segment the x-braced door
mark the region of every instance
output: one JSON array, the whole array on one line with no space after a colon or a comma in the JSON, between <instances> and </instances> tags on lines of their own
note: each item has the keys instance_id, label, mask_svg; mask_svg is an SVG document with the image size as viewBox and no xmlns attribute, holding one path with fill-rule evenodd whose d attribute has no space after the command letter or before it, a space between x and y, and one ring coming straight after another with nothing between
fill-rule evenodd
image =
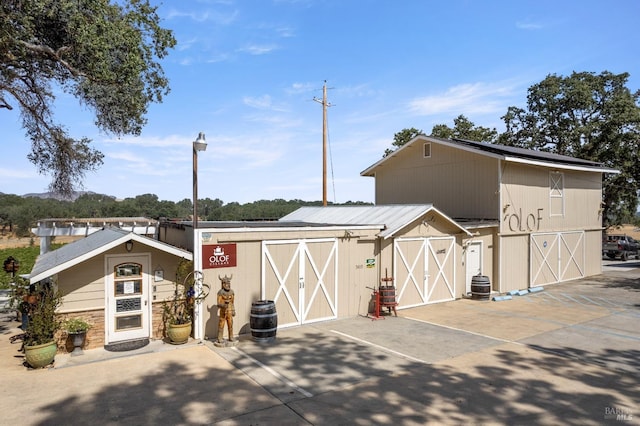
<instances>
[{"instance_id":1,"label":"x-braced door","mask_svg":"<svg viewBox=\"0 0 640 426\"><path fill-rule=\"evenodd\" d=\"M530 287L560 282L583 277L585 276L585 236L583 231L569 231L561 232L530 234Z\"/></svg>"},{"instance_id":2,"label":"x-braced door","mask_svg":"<svg viewBox=\"0 0 640 426\"><path fill-rule=\"evenodd\" d=\"M432 237L430 238L397 238L394 242L394 274L396 287L397 301L400 307L406 307L417 306L435 302L455 300L455 237Z\"/></svg>"},{"instance_id":3,"label":"x-braced door","mask_svg":"<svg viewBox=\"0 0 640 426\"><path fill-rule=\"evenodd\" d=\"M325 239L262 241L262 250L261 297L266 300L274 300L279 326L283 327L337 318L338 278L337 239L329 238Z\"/></svg>"}]
</instances>

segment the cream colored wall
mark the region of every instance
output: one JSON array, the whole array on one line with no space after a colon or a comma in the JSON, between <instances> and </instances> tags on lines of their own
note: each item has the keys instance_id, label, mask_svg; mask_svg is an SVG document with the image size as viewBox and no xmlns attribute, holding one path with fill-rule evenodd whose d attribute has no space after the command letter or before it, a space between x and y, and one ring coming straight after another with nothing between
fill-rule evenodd
<instances>
[{"instance_id":1,"label":"cream colored wall","mask_svg":"<svg viewBox=\"0 0 640 426\"><path fill-rule=\"evenodd\" d=\"M498 291L505 293L512 290L521 290L529 287L530 266L529 255L529 235L518 235L506 236L499 237L500 251L501 255L499 284Z\"/></svg>"},{"instance_id":2,"label":"cream colored wall","mask_svg":"<svg viewBox=\"0 0 640 426\"><path fill-rule=\"evenodd\" d=\"M63 303L59 310L63 312L80 311L96 309L104 309L104 302L105 298L104 287L104 257L98 256L81 263L58 274L56 280L59 289L63 296Z\"/></svg>"},{"instance_id":3,"label":"cream colored wall","mask_svg":"<svg viewBox=\"0 0 640 426\"><path fill-rule=\"evenodd\" d=\"M215 307L215 294L219 288L218 275L233 275L232 285L236 293L236 309L237 313L234 326L236 333L249 333L249 325L251 305L255 300L260 300L261 264L261 241L337 238L338 244L338 318L367 314L372 293L372 288L377 288L385 274L393 277L393 238L383 240L375 238L375 232L368 230L355 231L351 238L344 238L344 231L301 231L294 229L286 231L234 233L211 232L209 239L205 244L236 243L237 266L234 268L204 269L205 282L215 282L217 285L205 302L205 332L207 336L214 336L217 332L217 313ZM461 231L436 213L417 220L399 234L406 237L440 237ZM460 271L460 267L456 262L456 289L464 282L464 275ZM461 251L462 236L457 235L455 251L457 256ZM367 268L367 259L374 259L375 267Z\"/></svg>"},{"instance_id":4,"label":"cream colored wall","mask_svg":"<svg viewBox=\"0 0 640 426\"><path fill-rule=\"evenodd\" d=\"M529 253L531 233L577 231L585 231L585 277L601 273L601 218L600 214L601 192L601 174L567 170L562 171L564 187L564 215L551 215L550 180L550 168L510 163L503 163L501 192L503 213L500 229L501 235L500 242L501 285L499 289L503 292L528 288L531 272Z\"/></svg>"},{"instance_id":5,"label":"cream colored wall","mask_svg":"<svg viewBox=\"0 0 640 426\"><path fill-rule=\"evenodd\" d=\"M492 290L498 291L499 287L498 273L496 273L496 251L497 245L495 242L497 239L495 234L496 228L485 227L483 228L471 228L470 231L475 234L473 237L462 237L462 256L460 256L459 271L460 280L458 280L460 285L458 295L466 289L466 275L465 252L465 247L472 242L478 241L482 242L481 267L483 275L488 277L490 281Z\"/></svg>"},{"instance_id":6,"label":"cream colored wall","mask_svg":"<svg viewBox=\"0 0 640 426\"><path fill-rule=\"evenodd\" d=\"M602 245L602 230L585 231L585 243L587 249L585 255L585 275L588 276L598 275L602 273L602 253L601 249ZM596 250L597 247L601 247Z\"/></svg>"},{"instance_id":7,"label":"cream colored wall","mask_svg":"<svg viewBox=\"0 0 640 426\"><path fill-rule=\"evenodd\" d=\"M344 238L344 231L329 231L301 232L294 229L288 231L232 233L215 231L210 234L206 245L213 245L223 243L236 243L236 267L203 269L204 282L211 286L211 292L204 302L204 327L206 339L217 336L218 324L218 311L216 305L216 295L220 287L219 276L233 276L231 284L235 294L236 316L234 320L234 334L250 334L250 317L252 303L262 299L261 288L262 254L262 239L267 241L280 240L292 240L323 238L336 238L338 242L338 317L347 317L359 314L366 315L366 309L371 290L367 288L375 286L379 278L379 260L375 253L376 240L369 237L370 231L354 232L351 238ZM376 259L374 268L366 268L366 261L369 257ZM283 319L278 318L281 324Z\"/></svg>"},{"instance_id":8,"label":"cream colored wall","mask_svg":"<svg viewBox=\"0 0 640 426\"><path fill-rule=\"evenodd\" d=\"M602 199L601 186L601 174L566 170L561 172L564 176L564 216L551 215L550 206L550 169L541 167L503 162L501 193L502 197L502 214L501 233L508 234L572 230L581 229L596 229L601 227L600 204Z\"/></svg>"},{"instance_id":9,"label":"cream colored wall","mask_svg":"<svg viewBox=\"0 0 640 426\"><path fill-rule=\"evenodd\" d=\"M376 204L404 204L431 203L450 217L486 219L499 219L498 200L499 182L497 160L431 142L431 158L423 158L423 143L417 143L402 150L384 166L377 169L375 178Z\"/></svg>"},{"instance_id":10,"label":"cream colored wall","mask_svg":"<svg viewBox=\"0 0 640 426\"><path fill-rule=\"evenodd\" d=\"M118 247L101 255L97 256L59 273L56 278L58 287L63 295L63 303L59 312L86 311L96 309L104 309L105 303L105 256L127 253L122 247ZM151 271L143 271L150 274L152 297L155 302L159 302L165 297L173 293L173 282L177 265L180 259L168 253L135 244L132 254L145 253L151 253ZM158 267L164 270L164 281L154 282L153 273ZM156 291L152 292L155 285ZM136 251L137 247L141 251Z\"/></svg>"}]
</instances>

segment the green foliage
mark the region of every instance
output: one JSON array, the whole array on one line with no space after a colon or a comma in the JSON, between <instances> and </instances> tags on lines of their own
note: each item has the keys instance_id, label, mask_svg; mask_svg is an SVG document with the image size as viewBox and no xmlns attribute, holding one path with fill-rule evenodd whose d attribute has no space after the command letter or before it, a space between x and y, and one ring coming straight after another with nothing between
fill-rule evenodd
<instances>
[{"instance_id":1,"label":"green foliage","mask_svg":"<svg viewBox=\"0 0 640 426\"><path fill-rule=\"evenodd\" d=\"M435 125L432 129L431 136L447 139L462 139L474 141L492 143L496 141L498 137L498 133L495 128L491 129L476 125L463 115L460 115L454 119L454 127L450 128L444 124Z\"/></svg>"},{"instance_id":2,"label":"green foliage","mask_svg":"<svg viewBox=\"0 0 640 426\"><path fill-rule=\"evenodd\" d=\"M79 220L83 218L116 217L146 217L156 219L164 218L189 220L193 213L193 204L188 198L176 203L165 200L159 200L155 194L146 194L118 201L113 197L97 194L86 194L79 197L74 201L64 201L31 197L24 198L14 195L0 194L0 227L4 225L4 237L14 232L19 236L29 236L31 228L35 226L38 220L46 218L75 218ZM282 200L261 200L244 204L235 202L224 204L221 199L198 199L198 216L202 220L276 220L303 206L322 206L322 201ZM345 205L365 205L370 203L348 201Z\"/></svg>"},{"instance_id":3,"label":"green foliage","mask_svg":"<svg viewBox=\"0 0 640 426\"><path fill-rule=\"evenodd\" d=\"M392 149L386 149L382 157L386 157L392 153L396 150L403 146L414 138L420 135L424 135L424 132L415 128L406 128L394 134L394 142L391 144L396 148Z\"/></svg>"},{"instance_id":4,"label":"green foliage","mask_svg":"<svg viewBox=\"0 0 640 426\"><path fill-rule=\"evenodd\" d=\"M195 293L194 286L195 282L193 274L193 262L183 259L179 264L176 271L176 280L174 283L174 291L171 298L162 302L163 316L163 323L168 324L176 325L185 324L192 322L194 305L195 299L194 300Z\"/></svg>"},{"instance_id":5,"label":"green foliage","mask_svg":"<svg viewBox=\"0 0 640 426\"><path fill-rule=\"evenodd\" d=\"M640 186L640 163L636 160L640 141L640 90L633 93L627 88L628 73L614 74L606 71L599 74L585 72L573 73L568 77L549 75L541 82L530 87L528 91L527 108L510 107L503 119L506 125L506 131L498 137L501 144L552 152L602 163L606 166L620 170L621 174L608 174L604 176L603 189L603 222L605 226L620 224L632 220L637 209Z\"/></svg>"},{"instance_id":6,"label":"green foliage","mask_svg":"<svg viewBox=\"0 0 640 426\"><path fill-rule=\"evenodd\" d=\"M32 246L26 247L0 249L0 262L4 262L4 260L11 256L18 260L20 264L19 269L14 280L16 282L23 283L19 276L21 274L27 274L31 271L40 252L40 248L37 246ZM11 274L7 273L0 269L0 288L9 288L9 284L12 280ZM60 247L60 244L52 244L52 249Z\"/></svg>"},{"instance_id":7,"label":"green foliage","mask_svg":"<svg viewBox=\"0 0 640 426\"><path fill-rule=\"evenodd\" d=\"M102 131L120 136L126 134L138 135L146 122L145 116L150 103L160 102L168 92L168 82L158 62L177 43L171 31L161 28L156 9L146 0L102 0L88 1L66 0L2 0L0 6L0 108L12 109L16 106L21 109L22 124L31 142L32 150L28 157L35 165L40 173L52 175L51 190L68 196L82 180L86 171L94 170L102 164L103 154L93 149L88 138L72 138L64 126L54 121L54 103L57 91L61 90L73 96L84 106L93 112L96 126Z\"/></svg>"},{"instance_id":8,"label":"green foliage","mask_svg":"<svg viewBox=\"0 0 640 426\"><path fill-rule=\"evenodd\" d=\"M91 324L90 324L81 318L69 318L62 323L62 328L69 333L73 334L74 333L86 332L91 328Z\"/></svg>"},{"instance_id":9,"label":"green foliage","mask_svg":"<svg viewBox=\"0 0 640 426\"><path fill-rule=\"evenodd\" d=\"M60 306L62 297L59 292L50 285L44 284L38 286L33 294L35 295L35 303L30 304L28 312L29 317L29 321L24 338L24 345L31 346L43 344L53 341L57 331L60 330L61 323L56 314L56 310Z\"/></svg>"}]
</instances>

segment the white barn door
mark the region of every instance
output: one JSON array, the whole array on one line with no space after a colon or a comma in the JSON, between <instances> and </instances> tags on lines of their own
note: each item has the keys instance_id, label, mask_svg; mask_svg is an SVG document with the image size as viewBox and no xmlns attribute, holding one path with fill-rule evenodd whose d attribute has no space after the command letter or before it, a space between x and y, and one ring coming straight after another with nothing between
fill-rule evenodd
<instances>
[{"instance_id":1,"label":"white barn door","mask_svg":"<svg viewBox=\"0 0 640 426\"><path fill-rule=\"evenodd\" d=\"M531 234L530 241L530 286L532 287L555 283L585 277L585 235L583 231L570 231L568 232L559 232Z\"/></svg>"},{"instance_id":2,"label":"white barn door","mask_svg":"<svg viewBox=\"0 0 640 426\"><path fill-rule=\"evenodd\" d=\"M424 305L430 303L455 300L455 237L432 237L430 238L398 238L394 240L394 277L396 288L396 298L400 308Z\"/></svg>"},{"instance_id":3,"label":"white barn door","mask_svg":"<svg viewBox=\"0 0 640 426\"><path fill-rule=\"evenodd\" d=\"M265 300L271 300L275 303L279 327L284 327L337 318L338 281L337 238L325 239L262 241L262 250L261 297Z\"/></svg>"},{"instance_id":4,"label":"white barn door","mask_svg":"<svg viewBox=\"0 0 640 426\"><path fill-rule=\"evenodd\" d=\"M465 269L466 273L465 278L465 295L471 294L471 284L473 277L479 274L482 274L482 241L474 241L467 245L465 252Z\"/></svg>"}]
</instances>

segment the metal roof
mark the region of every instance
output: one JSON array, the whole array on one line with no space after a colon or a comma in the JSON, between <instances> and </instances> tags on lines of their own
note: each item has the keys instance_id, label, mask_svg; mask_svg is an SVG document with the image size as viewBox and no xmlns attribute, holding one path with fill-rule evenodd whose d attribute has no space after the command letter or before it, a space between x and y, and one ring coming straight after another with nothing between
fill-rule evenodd
<instances>
[{"instance_id":1,"label":"metal roof","mask_svg":"<svg viewBox=\"0 0 640 426\"><path fill-rule=\"evenodd\" d=\"M105 228L86 237L65 245L55 250L45 253L38 257L29 276L30 282L34 283L60 272L130 240L191 260L192 253L150 238L116 228Z\"/></svg>"},{"instance_id":2,"label":"metal roof","mask_svg":"<svg viewBox=\"0 0 640 426\"><path fill-rule=\"evenodd\" d=\"M302 207L280 219L280 222L302 221L308 223L317 223L343 225L378 225L382 231L377 235L384 238L390 237L407 225L432 211L436 212L457 228L463 232L468 233L466 229L438 210L431 204L421 204L417 205L388 205L366 206L350 206Z\"/></svg>"},{"instance_id":3,"label":"metal roof","mask_svg":"<svg viewBox=\"0 0 640 426\"><path fill-rule=\"evenodd\" d=\"M601 163L585 160L569 156L534 150L496 144L472 141L461 139L446 139L428 136L419 135L397 150L385 157L361 172L361 176L373 176L375 169L396 155L397 153L419 141L436 143L492 157L506 161L517 162L550 167L605 173L619 173L619 171L605 166Z\"/></svg>"}]
</instances>

